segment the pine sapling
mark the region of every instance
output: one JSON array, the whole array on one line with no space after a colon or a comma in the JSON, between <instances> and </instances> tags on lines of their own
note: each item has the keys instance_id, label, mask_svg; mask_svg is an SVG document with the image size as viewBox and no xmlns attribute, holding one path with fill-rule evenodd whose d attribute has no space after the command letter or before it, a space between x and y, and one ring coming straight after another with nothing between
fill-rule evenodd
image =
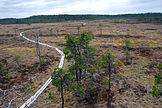
<instances>
[{"instance_id":1,"label":"pine sapling","mask_svg":"<svg viewBox=\"0 0 162 108\"><path fill-rule=\"evenodd\" d=\"M158 69L158 73L155 74L154 77L155 78L153 88L151 92L152 96L155 97L161 97L162 95L162 89L159 87L161 87L162 77L162 70L161 72L162 68L162 64L160 62L157 66Z\"/></svg>"},{"instance_id":2,"label":"pine sapling","mask_svg":"<svg viewBox=\"0 0 162 108\"><path fill-rule=\"evenodd\" d=\"M9 74L6 69L6 67L4 63L0 62L0 79L2 79L2 81L6 80L7 79Z\"/></svg>"},{"instance_id":3,"label":"pine sapling","mask_svg":"<svg viewBox=\"0 0 162 108\"><path fill-rule=\"evenodd\" d=\"M52 85L56 86L57 87L59 92L61 92L62 106L62 108L64 108L64 97L63 92L64 94L64 89L70 90L67 88L69 88L68 85L65 84L69 83L67 82L72 80L72 78L71 73L60 68L55 68L53 73L51 75L52 81Z\"/></svg>"},{"instance_id":4,"label":"pine sapling","mask_svg":"<svg viewBox=\"0 0 162 108\"><path fill-rule=\"evenodd\" d=\"M21 60L19 55L17 55L13 57L13 61L16 62L17 65L20 70L21 68L20 60L21 62Z\"/></svg>"},{"instance_id":5,"label":"pine sapling","mask_svg":"<svg viewBox=\"0 0 162 108\"><path fill-rule=\"evenodd\" d=\"M77 27L78 33L79 34L81 26L79 26Z\"/></svg>"},{"instance_id":6,"label":"pine sapling","mask_svg":"<svg viewBox=\"0 0 162 108\"><path fill-rule=\"evenodd\" d=\"M109 50L107 50L106 53L101 55L102 58L100 62L101 68L105 71L107 71L108 75L108 81L107 81L109 86L108 91L108 103L107 104L108 108L111 108L111 80L112 68L113 64L112 64L114 60L114 55L111 54Z\"/></svg>"},{"instance_id":7,"label":"pine sapling","mask_svg":"<svg viewBox=\"0 0 162 108\"><path fill-rule=\"evenodd\" d=\"M125 45L125 51L126 63L129 64L130 64L130 49L131 41L128 39L126 39L123 41Z\"/></svg>"},{"instance_id":8,"label":"pine sapling","mask_svg":"<svg viewBox=\"0 0 162 108\"><path fill-rule=\"evenodd\" d=\"M36 49L37 55L39 59L39 60L41 64L41 59L40 50L38 38L38 36L35 36L36 42Z\"/></svg>"},{"instance_id":9,"label":"pine sapling","mask_svg":"<svg viewBox=\"0 0 162 108\"><path fill-rule=\"evenodd\" d=\"M102 36L102 24L99 24L100 35L101 34Z\"/></svg>"}]
</instances>

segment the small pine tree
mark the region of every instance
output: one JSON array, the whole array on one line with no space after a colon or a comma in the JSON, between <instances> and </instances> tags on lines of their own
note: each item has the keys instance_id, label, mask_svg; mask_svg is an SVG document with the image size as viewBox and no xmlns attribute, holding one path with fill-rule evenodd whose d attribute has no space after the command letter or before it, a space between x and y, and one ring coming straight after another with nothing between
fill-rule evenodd
<instances>
[{"instance_id":1,"label":"small pine tree","mask_svg":"<svg viewBox=\"0 0 162 108\"><path fill-rule=\"evenodd\" d=\"M6 69L5 64L4 65L1 61L0 64L0 79L2 79L2 81L6 80L7 79L9 74Z\"/></svg>"},{"instance_id":2,"label":"small pine tree","mask_svg":"<svg viewBox=\"0 0 162 108\"><path fill-rule=\"evenodd\" d=\"M72 80L72 78L71 73L60 68L55 68L53 73L51 75L52 81L52 85L53 85L57 87L59 92L61 92L62 106L62 108L64 108L64 94L63 96L64 89L70 90L69 89L69 87L65 84L69 83L67 82Z\"/></svg>"},{"instance_id":3,"label":"small pine tree","mask_svg":"<svg viewBox=\"0 0 162 108\"><path fill-rule=\"evenodd\" d=\"M18 28L16 27L12 29L14 29L14 34L16 37L17 31Z\"/></svg>"},{"instance_id":4,"label":"small pine tree","mask_svg":"<svg viewBox=\"0 0 162 108\"><path fill-rule=\"evenodd\" d=\"M105 72L108 71L107 74L108 72L108 83L109 87L108 94L108 103L107 104L108 108L111 108L111 94L110 96L111 92L111 81L110 83L111 79L112 69L114 59L114 55L111 54L109 50L107 50L106 53L101 55L102 59L101 58L100 65L101 67Z\"/></svg>"},{"instance_id":5,"label":"small pine tree","mask_svg":"<svg viewBox=\"0 0 162 108\"><path fill-rule=\"evenodd\" d=\"M131 41L128 39L126 39L123 41L125 45L125 50L126 62L128 64L130 64L130 49Z\"/></svg>"},{"instance_id":6,"label":"small pine tree","mask_svg":"<svg viewBox=\"0 0 162 108\"><path fill-rule=\"evenodd\" d=\"M50 35L52 35L53 31L53 28L50 28L49 31L50 31Z\"/></svg>"},{"instance_id":7,"label":"small pine tree","mask_svg":"<svg viewBox=\"0 0 162 108\"><path fill-rule=\"evenodd\" d=\"M88 46L91 39L92 39L91 36L89 36L87 32L83 32L79 35L81 36L75 37L77 36L73 36L70 34L66 35L65 37L66 41L65 46L66 46L63 51L64 51L65 56L66 54L66 59L71 60L73 60L74 61L73 68L70 69L75 69L72 71L75 71L76 76L76 80L78 81L82 79L82 72L84 68L85 70L86 66L86 60L87 62L86 56L88 56L88 54L90 50L89 50L90 48Z\"/></svg>"},{"instance_id":8,"label":"small pine tree","mask_svg":"<svg viewBox=\"0 0 162 108\"><path fill-rule=\"evenodd\" d=\"M35 36L36 42L36 51L39 59L40 65L42 60L41 59L40 50L38 37L40 36ZM41 35L41 32L40 33Z\"/></svg>"},{"instance_id":9,"label":"small pine tree","mask_svg":"<svg viewBox=\"0 0 162 108\"><path fill-rule=\"evenodd\" d=\"M41 58L40 66L42 66L46 63L44 59L45 58Z\"/></svg>"},{"instance_id":10,"label":"small pine tree","mask_svg":"<svg viewBox=\"0 0 162 108\"><path fill-rule=\"evenodd\" d=\"M100 35L101 34L102 36L102 24L99 24Z\"/></svg>"},{"instance_id":11,"label":"small pine tree","mask_svg":"<svg viewBox=\"0 0 162 108\"><path fill-rule=\"evenodd\" d=\"M155 78L153 88L151 92L152 96L155 97L161 97L162 95L162 89L160 88L161 84L162 80L161 82L162 74L161 70L162 68L162 64L160 63L157 65L158 71L159 69L158 73L155 74L154 77Z\"/></svg>"},{"instance_id":12,"label":"small pine tree","mask_svg":"<svg viewBox=\"0 0 162 108\"><path fill-rule=\"evenodd\" d=\"M48 99L53 99L52 93L50 91L48 94Z\"/></svg>"},{"instance_id":13,"label":"small pine tree","mask_svg":"<svg viewBox=\"0 0 162 108\"><path fill-rule=\"evenodd\" d=\"M59 28L56 28L56 32L57 32L56 36L60 35L59 34Z\"/></svg>"},{"instance_id":14,"label":"small pine tree","mask_svg":"<svg viewBox=\"0 0 162 108\"><path fill-rule=\"evenodd\" d=\"M76 80L78 81L79 80L78 75L78 67L79 63L78 62L80 61L76 60L79 58L77 53L78 45L77 47L78 43L77 38L76 37L71 35L72 34L67 34L65 37L66 42L65 45L66 46L63 50L64 54L65 54L65 58L69 61L74 60L74 63L71 69L74 69L75 70Z\"/></svg>"},{"instance_id":15,"label":"small pine tree","mask_svg":"<svg viewBox=\"0 0 162 108\"><path fill-rule=\"evenodd\" d=\"M13 61L16 62L17 65L20 70L21 68L20 60L21 62L21 60L19 55L17 55L13 57Z\"/></svg>"},{"instance_id":16,"label":"small pine tree","mask_svg":"<svg viewBox=\"0 0 162 108\"><path fill-rule=\"evenodd\" d=\"M78 35L81 27L81 26L79 26L77 27L78 33Z\"/></svg>"}]
</instances>

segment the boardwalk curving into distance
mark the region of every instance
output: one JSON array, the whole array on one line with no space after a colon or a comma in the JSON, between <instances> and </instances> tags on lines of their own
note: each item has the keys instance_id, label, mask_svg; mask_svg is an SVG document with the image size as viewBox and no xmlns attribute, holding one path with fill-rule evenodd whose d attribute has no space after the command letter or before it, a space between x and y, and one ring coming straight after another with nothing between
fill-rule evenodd
<instances>
[{"instance_id":1,"label":"boardwalk curving into distance","mask_svg":"<svg viewBox=\"0 0 162 108\"><path fill-rule=\"evenodd\" d=\"M50 83L52 81L51 77L51 75L48 79L40 89L32 96L22 105L21 104L20 108L25 108L26 106L29 107L38 97L46 88ZM64 59L65 56L63 52L56 47L52 46L49 45L44 43L38 42L40 46L41 45L45 46L51 48L52 48L56 50L57 50L57 52L61 54L61 57L60 62L58 67L61 68L63 67ZM24 32L22 32L21 31L20 36L28 41L35 43L37 42L35 41L30 39L24 36L23 35Z\"/></svg>"}]
</instances>

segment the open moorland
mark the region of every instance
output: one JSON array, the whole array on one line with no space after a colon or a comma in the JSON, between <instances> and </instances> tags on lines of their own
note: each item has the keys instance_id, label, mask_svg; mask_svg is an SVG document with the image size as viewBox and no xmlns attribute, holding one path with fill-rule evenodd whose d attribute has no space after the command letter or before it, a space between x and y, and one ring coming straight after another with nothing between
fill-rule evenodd
<instances>
[{"instance_id":1,"label":"open moorland","mask_svg":"<svg viewBox=\"0 0 162 108\"><path fill-rule=\"evenodd\" d=\"M40 54L43 59L45 63L40 66L39 61L36 50L36 44L27 41L23 39L18 34L23 31L27 31L24 35L30 39L35 40L35 36L39 36L38 40L43 43L45 43L58 48L62 51L65 46L65 35L69 33L75 36L79 35L81 32L86 31L94 37L90 43L90 47L95 47L98 55L103 52L108 48L115 57L115 62L119 61L124 65L122 65L116 69L116 74L111 75L113 78L111 82L112 88L111 87L112 95L112 105L116 108L160 108L162 102L162 98L153 97L150 92L154 83L154 76L158 71L157 64L162 62L162 25L147 23L127 23L127 20L119 19L116 21L110 19L106 20L105 20L81 21L71 21L55 23L49 23L25 24L14 24L0 25L0 62L4 63L6 69L8 73L8 79L4 80L0 79L0 88L3 90L7 90L8 95L8 99L13 99L17 94L11 91L13 90L20 94L19 98L18 96L16 106L18 107L24 103L22 97L26 100L38 90L50 76L54 68L58 66L61 57L59 53L54 49L46 47L40 45ZM105 81L108 76L101 73L96 73L94 76L95 81L100 85L97 89L97 96L93 98L88 97L88 100L94 101L89 103L82 100L70 92L64 91L65 104L65 108L107 108L107 92L108 88L107 85L102 85L101 82ZM57 88L50 84L45 90L32 105L31 108L60 108L61 106L60 92L57 91ZM125 60L125 52L123 40L128 39L131 41L130 56L131 63L127 64ZM65 60L63 68L65 69L72 63ZM19 56L19 64L12 59L16 56ZM100 57L96 56L95 60L100 60ZM3 103L1 101L0 105L3 107ZM53 96L51 99L49 95ZM21 68L18 66L21 65Z\"/></svg>"}]
</instances>

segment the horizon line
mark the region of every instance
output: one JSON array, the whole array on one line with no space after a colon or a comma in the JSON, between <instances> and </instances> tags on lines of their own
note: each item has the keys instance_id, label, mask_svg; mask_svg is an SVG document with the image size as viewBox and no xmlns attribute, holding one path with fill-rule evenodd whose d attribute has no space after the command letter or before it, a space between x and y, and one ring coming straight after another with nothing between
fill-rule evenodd
<instances>
[{"instance_id":1,"label":"horizon line","mask_svg":"<svg viewBox=\"0 0 162 108\"><path fill-rule=\"evenodd\" d=\"M142 12L138 13L130 13L116 14L92 14L94 13L88 14L80 14L82 13L74 14L47 14L33 15L25 17L21 17L15 18L17 17L12 17L0 18L1 19L22 19L29 18L35 16L48 16L57 15L55 16L59 15L57 16L62 15L111 15L109 16L113 15L112 16L122 15L126 15L131 14L129 15L134 14L147 14L154 13L159 14L157 13L162 14L162 12Z\"/></svg>"}]
</instances>

